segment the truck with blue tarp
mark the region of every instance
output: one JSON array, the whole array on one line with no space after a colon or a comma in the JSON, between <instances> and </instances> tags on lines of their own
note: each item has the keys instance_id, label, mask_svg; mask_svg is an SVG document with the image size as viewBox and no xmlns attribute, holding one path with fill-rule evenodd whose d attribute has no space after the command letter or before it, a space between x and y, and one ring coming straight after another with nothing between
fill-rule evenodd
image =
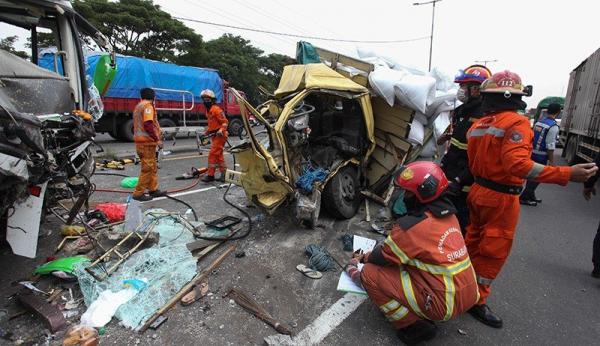
<instances>
[{"instance_id":1,"label":"truck with blue tarp","mask_svg":"<svg viewBox=\"0 0 600 346\"><path fill-rule=\"evenodd\" d=\"M148 87L154 88L156 92L156 100L155 104L159 122L162 128L172 128L184 131L188 129L195 129L206 124L205 110L200 97L200 92L204 89L210 89L214 91L219 105L223 108L230 122L229 131L232 135L238 135L243 128L243 124L240 118L240 108L234 97L228 93L228 83L221 78L217 70L212 69L178 65L131 56L117 55L116 59L119 67L107 90L100 90L104 107L104 115L96 124L95 131L109 133L113 138L126 141L133 141L133 125L132 116L133 110L139 101L139 92L141 88ZM49 53L43 55L40 59L39 65L60 74L61 64L56 62L55 54ZM91 53L86 56L87 64L86 73L92 77L97 69L101 53Z\"/></svg>"}]
</instances>

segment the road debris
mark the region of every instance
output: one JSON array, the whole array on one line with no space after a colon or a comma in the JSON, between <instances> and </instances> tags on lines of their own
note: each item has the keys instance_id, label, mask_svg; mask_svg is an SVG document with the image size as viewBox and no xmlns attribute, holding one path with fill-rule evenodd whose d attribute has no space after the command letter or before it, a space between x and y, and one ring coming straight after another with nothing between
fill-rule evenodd
<instances>
[{"instance_id":1,"label":"road debris","mask_svg":"<svg viewBox=\"0 0 600 346\"><path fill-rule=\"evenodd\" d=\"M288 335L292 335L292 331L285 325L281 323L274 318L261 306L253 299L243 292L232 288L228 293L228 297L229 295L235 302L246 310L261 320L272 326L275 330L281 334Z\"/></svg>"}]
</instances>

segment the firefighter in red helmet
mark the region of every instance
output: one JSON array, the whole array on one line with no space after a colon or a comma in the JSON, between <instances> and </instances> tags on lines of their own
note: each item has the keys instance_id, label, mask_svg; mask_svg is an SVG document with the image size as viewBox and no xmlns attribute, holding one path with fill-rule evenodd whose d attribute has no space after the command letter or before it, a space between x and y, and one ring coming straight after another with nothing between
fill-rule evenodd
<instances>
[{"instance_id":1,"label":"firefighter in red helmet","mask_svg":"<svg viewBox=\"0 0 600 346\"><path fill-rule=\"evenodd\" d=\"M395 179L395 185L404 191L404 201L407 207L407 214L400 216L386 240L371 252L364 254L355 253L354 257L346 267L346 271L355 282L362 285L371 299L380 309L396 330L398 336L405 344L414 344L435 337L437 329L433 321L446 321L464 312L474 305L478 299L478 294L474 271L471 264L455 213L455 208L445 195L448 185L448 181L440 167L433 162L415 162L403 167ZM358 269L360 262L364 263L362 271Z\"/></svg>"},{"instance_id":2,"label":"firefighter in red helmet","mask_svg":"<svg viewBox=\"0 0 600 346\"><path fill-rule=\"evenodd\" d=\"M457 210L457 217L461 227L461 231L464 235L466 231L466 227L469 223L469 211L467 205L467 195L473 180L468 167L467 146L467 132L474 122L482 116L480 88L481 83L492 75L490 70L486 67L482 65L472 65L459 72L454 81L459 84L459 89L457 93L457 99L463 103L453 111L453 116L452 133L449 134L450 140L450 145L446 154L441 161L441 166L450 182L449 191L449 197L454 204Z\"/></svg>"}]
</instances>

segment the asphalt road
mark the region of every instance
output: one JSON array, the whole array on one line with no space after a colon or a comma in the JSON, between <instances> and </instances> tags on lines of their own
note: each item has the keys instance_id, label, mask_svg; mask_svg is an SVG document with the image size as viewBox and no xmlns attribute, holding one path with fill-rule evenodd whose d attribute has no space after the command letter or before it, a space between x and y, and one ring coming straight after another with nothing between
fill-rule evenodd
<instances>
[{"instance_id":1,"label":"asphalt road","mask_svg":"<svg viewBox=\"0 0 600 346\"><path fill-rule=\"evenodd\" d=\"M439 325L440 334L429 345L455 344L480 345L530 344L534 345L595 344L600 340L600 315L596 312L600 303L600 280L591 278L591 244L600 219L600 195L590 202L583 201L580 184L563 187L543 185L538 190L543 202L539 207L523 207L518 231L509 261L495 284L488 304L504 319L505 328L498 330L487 327L466 315ZM249 212L255 221L250 236L235 243L246 256L241 258L229 257L208 281L212 295L189 307L179 307L168 313L169 320L157 330L139 334L111 322L101 340L101 345L116 344L188 345L204 343L213 345L264 344L263 339L276 332L222 296L229 287L236 287L249 293L275 317L292 327L294 333L300 333L314 321L330 321L326 311L345 295L335 290L340 271L327 272L321 280L307 279L295 270L296 264L308 262L303 248L310 243L324 246L343 263L348 256L338 239L343 233L357 234L377 239L376 235L368 232L369 224L363 221L363 210L352 220L336 221L324 214L317 229L308 230L295 224L286 205L273 216L264 215L256 208L250 207L241 189L235 187L230 190L232 200ZM341 300L342 322L336 328L327 328L327 322L315 327L323 334L322 345L393 345L399 343L391 328L373 303L365 301L354 311ZM193 139L180 139L174 148L168 142L165 148L172 151L159 172L161 188L180 187L192 181L175 181L174 177L192 166L199 167L206 165L206 155L197 155ZM217 184L194 186L198 192L180 197L195 208L201 218L207 220L226 214L241 215L222 201L223 188L204 190ZM43 260L58 239L51 236L45 239L38 260L26 260L9 255L5 249L0 256L0 275L11 280L21 276ZM34 317L26 315L12 321L7 328L18 334L44 329ZM113 141L101 135L98 140L108 150L118 155L132 154L132 144ZM157 207L183 212L186 208L169 200L147 202L146 207ZM96 176L93 180L98 187L117 188L120 177ZM124 201L127 196L110 193L96 193L93 201ZM139 166L129 165L121 173L136 175ZM9 280L3 280L0 289L5 293L10 289ZM201 260L199 268L206 266L213 258ZM45 228L58 227L50 219ZM377 216L378 208L373 208L370 213Z\"/></svg>"}]
</instances>

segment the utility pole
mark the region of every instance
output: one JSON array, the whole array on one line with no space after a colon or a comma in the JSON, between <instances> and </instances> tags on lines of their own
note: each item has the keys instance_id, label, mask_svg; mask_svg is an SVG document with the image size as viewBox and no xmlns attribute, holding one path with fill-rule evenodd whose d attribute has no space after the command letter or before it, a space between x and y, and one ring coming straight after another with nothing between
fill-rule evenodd
<instances>
[{"instance_id":1,"label":"utility pole","mask_svg":"<svg viewBox=\"0 0 600 346\"><path fill-rule=\"evenodd\" d=\"M428 70L431 71L432 56L432 52L433 42L435 14L435 9L436 3L441 1L443 0L432 0L428 1L422 2L417 2L413 3L413 6L418 6L423 5L432 4L432 12L431 31L430 40L429 59Z\"/></svg>"},{"instance_id":2,"label":"utility pole","mask_svg":"<svg viewBox=\"0 0 600 346\"><path fill-rule=\"evenodd\" d=\"M477 63L481 63L485 66L487 66L487 63L492 62L496 62L499 60L494 59L492 60L478 60L474 61Z\"/></svg>"}]
</instances>

